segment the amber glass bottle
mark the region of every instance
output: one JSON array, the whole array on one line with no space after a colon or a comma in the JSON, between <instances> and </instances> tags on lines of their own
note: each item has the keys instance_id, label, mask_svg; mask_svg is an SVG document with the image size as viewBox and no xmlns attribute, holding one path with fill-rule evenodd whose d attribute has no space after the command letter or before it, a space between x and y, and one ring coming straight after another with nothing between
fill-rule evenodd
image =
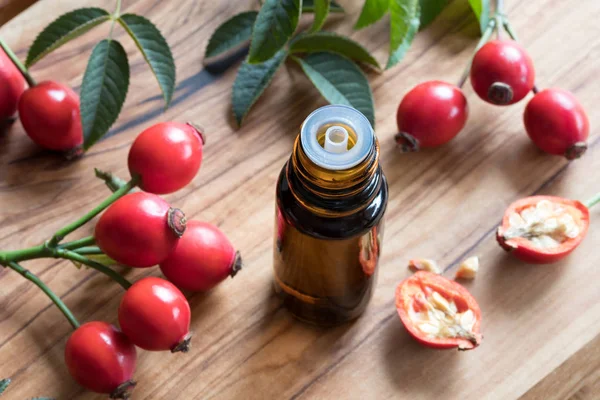
<instances>
[{"instance_id":1,"label":"amber glass bottle","mask_svg":"<svg viewBox=\"0 0 600 400\"><path fill-rule=\"evenodd\" d=\"M362 113L350 107L334 105L320 108L307 117L295 142L291 157L282 170L277 183L274 264L274 284L276 292L283 298L284 305L299 319L320 325L336 325L358 317L365 309L371 297L375 282L383 232L383 216L386 208L388 193L386 180L379 164L379 146L371 125Z\"/></svg>"}]
</instances>

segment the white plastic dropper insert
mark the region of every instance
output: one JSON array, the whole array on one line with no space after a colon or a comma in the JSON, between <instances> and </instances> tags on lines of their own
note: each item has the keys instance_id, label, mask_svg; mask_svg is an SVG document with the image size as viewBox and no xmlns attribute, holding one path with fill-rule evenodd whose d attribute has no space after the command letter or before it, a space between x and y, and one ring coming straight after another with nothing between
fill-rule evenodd
<instances>
[{"instance_id":1,"label":"white plastic dropper insert","mask_svg":"<svg viewBox=\"0 0 600 400\"><path fill-rule=\"evenodd\" d=\"M368 119L359 111L351 107L343 105L328 105L320 108L311 113L305 120L302 126L300 137L303 149L308 158L318 166L331 170L344 170L354 167L364 160L370 152L374 142L375 134ZM355 146L348 150L349 133L342 125L348 126L357 134ZM326 132L324 146L318 142L317 137L319 130L324 125L330 125Z\"/></svg>"}]
</instances>

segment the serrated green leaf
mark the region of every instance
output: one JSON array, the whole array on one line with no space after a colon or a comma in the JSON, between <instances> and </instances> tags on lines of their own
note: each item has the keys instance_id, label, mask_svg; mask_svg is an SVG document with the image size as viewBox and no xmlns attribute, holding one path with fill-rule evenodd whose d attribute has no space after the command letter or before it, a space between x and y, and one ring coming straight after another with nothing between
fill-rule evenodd
<instances>
[{"instance_id":1,"label":"serrated green leaf","mask_svg":"<svg viewBox=\"0 0 600 400\"><path fill-rule=\"evenodd\" d=\"M307 76L323 96L326 99L332 104L341 104L351 106L362 112L374 127L375 122L373 96L367 79L358 66L350 60L337 54L323 52L321 53L314 53L309 55L303 59L295 57L292 58L299 64Z\"/></svg>"},{"instance_id":2,"label":"serrated green leaf","mask_svg":"<svg viewBox=\"0 0 600 400\"><path fill-rule=\"evenodd\" d=\"M421 29L432 22L442 11L448 4L448 0L420 0L420 27Z\"/></svg>"},{"instance_id":3,"label":"serrated green leaf","mask_svg":"<svg viewBox=\"0 0 600 400\"><path fill-rule=\"evenodd\" d=\"M209 41L205 51L205 60L214 57L218 56L237 48L251 39L252 29L258 14L255 10L238 14L227 20L216 29Z\"/></svg>"},{"instance_id":4,"label":"serrated green leaf","mask_svg":"<svg viewBox=\"0 0 600 400\"><path fill-rule=\"evenodd\" d=\"M0 380L0 395L7 389L11 382L11 379L8 378Z\"/></svg>"},{"instance_id":5,"label":"serrated green leaf","mask_svg":"<svg viewBox=\"0 0 600 400\"><path fill-rule=\"evenodd\" d=\"M69 41L80 36L101 23L110 20L110 14L105 10L98 8L82 8L67 13L61 16L52 22L41 31L37 36L29 50L25 64L29 67L36 63L45 56Z\"/></svg>"},{"instance_id":6,"label":"serrated green leaf","mask_svg":"<svg viewBox=\"0 0 600 400\"><path fill-rule=\"evenodd\" d=\"M232 103L234 115L239 126L240 125L252 106L270 83L275 73L285 60L288 53L286 50L282 49L266 62L258 64L249 64L247 61L242 63L235 80L232 91Z\"/></svg>"},{"instance_id":7,"label":"serrated green leaf","mask_svg":"<svg viewBox=\"0 0 600 400\"><path fill-rule=\"evenodd\" d=\"M489 0L469 0L469 3L476 16L478 20L480 25L480 29L482 33L485 31L489 23L490 9L490 4Z\"/></svg>"},{"instance_id":8,"label":"serrated green leaf","mask_svg":"<svg viewBox=\"0 0 600 400\"><path fill-rule=\"evenodd\" d=\"M325 22L326 18L329 13L330 5L330 0L314 0L314 20L309 32L315 32L319 31Z\"/></svg>"},{"instance_id":9,"label":"serrated green leaf","mask_svg":"<svg viewBox=\"0 0 600 400\"><path fill-rule=\"evenodd\" d=\"M419 29L420 17L420 11L419 0L390 0L390 46L388 62L386 66L386 70L397 64L404 56L411 45L415 35Z\"/></svg>"},{"instance_id":10,"label":"serrated green leaf","mask_svg":"<svg viewBox=\"0 0 600 400\"><path fill-rule=\"evenodd\" d=\"M290 46L291 53L299 53L304 52L308 53L321 52L327 52L340 54L348 58L368 64L380 69L380 67L376 59L364 48L358 43L347 37L336 34L332 32L318 32L311 34L303 35L294 40Z\"/></svg>"},{"instance_id":11,"label":"serrated green leaf","mask_svg":"<svg viewBox=\"0 0 600 400\"><path fill-rule=\"evenodd\" d=\"M303 0L302 5L302 12L305 13L310 13L315 12L315 0ZM344 13L345 11L341 5L334 1L330 1L330 12L333 13Z\"/></svg>"},{"instance_id":12,"label":"serrated green leaf","mask_svg":"<svg viewBox=\"0 0 600 400\"><path fill-rule=\"evenodd\" d=\"M106 133L117 118L123 105L129 85L129 67L126 53L120 43L114 40L105 39L95 46L89 59L83 79L80 98L81 110L81 116L84 138L84 148L88 149Z\"/></svg>"},{"instance_id":13,"label":"serrated green leaf","mask_svg":"<svg viewBox=\"0 0 600 400\"><path fill-rule=\"evenodd\" d=\"M148 64L157 80L167 107L169 106L174 92L176 77L176 69L173 57L170 48L168 44L163 36L153 23L144 17L132 14L124 14L119 17L119 22L132 38Z\"/></svg>"},{"instance_id":14,"label":"serrated green leaf","mask_svg":"<svg viewBox=\"0 0 600 400\"><path fill-rule=\"evenodd\" d=\"M249 63L261 63L271 58L285 45L296 29L301 12L301 0L266 0L259 12L253 28L252 38L248 60Z\"/></svg>"},{"instance_id":15,"label":"serrated green leaf","mask_svg":"<svg viewBox=\"0 0 600 400\"><path fill-rule=\"evenodd\" d=\"M385 15L389 8L390 0L365 0L361 13L353 29L361 29L374 23L381 19Z\"/></svg>"}]
</instances>

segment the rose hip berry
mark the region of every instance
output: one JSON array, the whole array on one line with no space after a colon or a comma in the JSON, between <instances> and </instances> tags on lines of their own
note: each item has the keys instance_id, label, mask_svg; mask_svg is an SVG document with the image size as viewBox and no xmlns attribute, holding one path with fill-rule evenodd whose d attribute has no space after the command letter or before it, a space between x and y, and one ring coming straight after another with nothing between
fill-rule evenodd
<instances>
[{"instance_id":1,"label":"rose hip berry","mask_svg":"<svg viewBox=\"0 0 600 400\"><path fill-rule=\"evenodd\" d=\"M185 230L185 216L181 210L173 208L165 201L156 195L143 192L129 193L118 200L109 207L100 218L95 228L96 243L105 254L119 263L132 267L143 268L155 265L163 261L174 249L179 239Z\"/></svg>"},{"instance_id":2,"label":"rose hip berry","mask_svg":"<svg viewBox=\"0 0 600 400\"><path fill-rule=\"evenodd\" d=\"M20 98L18 108L20 118L27 135L37 144L46 149L58 151L77 151L83 142L83 136L80 116L79 97L72 89L63 84L51 81L46 81L26 90Z\"/></svg>"},{"instance_id":3,"label":"rose hip berry","mask_svg":"<svg viewBox=\"0 0 600 400\"><path fill-rule=\"evenodd\" d=\"M397 121L399 132L395 137L397 144L405 151L416 151L421 147L427 148L439 146L448 142L460 132L466 123L468 112L467 101L461 89L451 84L440 81L427 81L416 86L405 95L400 104L397 111Z\"/></svg>"},{"instance_id":4,"label":"rose hip berry","mask_svg":"<svg viewBox=\"0 0 600 400\"><path fill-rule=\"evenodd\" d=\"M400 283L396 290L396 308L402 323L412 337L425 346L440 349L458 348L460 350L470 350L481 344L482 336L480 332L481 316L481 311L475 299L464 287L457 283L434 273L423 271L419 271Z\"/></svg>"},{"instance_id":5,"label":"rose hip berry","mask_svg":"<svg viewBox=\"0 0 600 400\"><path fill-rule=\"evenodd\" d=\"M0 49L0 122L12 117L16 112L19 99L22 94L25 90L27 86L26 82L20 72L1 48Z\"/></svg>"},{"instance_id":6,"label":"rose hip berry","mask_svg":"<svg viewBox=\"0 0 600 400\"><path fill-rule=\"evenodd\" d=\"M473 59L470 74L470 78L473 88L480 98L495 105L506 105L513 104L523 99L534 86L535 74L533 62L523 47L513 41L494 40L487 43L478 50Z\"/></svg>"},{"instance_id":7,"label":"rose hip berry","mask_svg":"<svg viewBox=\"0 0 600 400\"><path fill-rule=\"evenodd\" d=\"M132 378L136 364L136 351L135 347L128 337L112 325L105 322L94 321L83 325L73 332L66 343L65 354L65 362L72 377L82 386L97 393L111 393L110 399L128 398L127 390L136 385Z\"/></svg>"},{"instance_id":8,"label":"rose hip berry","mask_svg":"<svg viewBox=\"0 0 600 400\"><path fill-rule=\"evenodd\" d=\"M587 232L589 225L589 211L587 207L578 201L552 196L531 196L519 200L510 205L504 215L501 226L497 229L497 239L502 248L509 252L518 259L528 263L539 264L546 264L558 261L568 255L581 243Z\"/></svg>"},{"instance_id":9,"label":"rose hip berry","mask_svg":"<svg viewBox=\"0 0 600 400\"><path fill-rule=\"evenodd\" d=\"M524 122L528 135L538 148L548 153L556 155L563 155L570 160L580 157L587 149L586 141L589 133L589 122L585 110L573 95L568 91L560 89L546 89L536 94L529 102L524 113Z\"/></svg>"},{"instance_id":10,"label":"rose hip berry","mask_svg":"<svg viewBox=\"0 0 600 400\"><path fill-rule=\"evenodd\" d=\"M229 276L233 276L241 269L242 261L240 256L224 233L212 224L198 221L188 221L185 235L180 239L175 250L169 255L167 259L160 263L160 268L167 279L182 289L192 291L205 291L212 288Z\"/></svg>"},{"instance_id":11,"label":"rose hip berry","mask_svg":"<svg viewBox=\"0 0 600 400\"><path fill-rule=\"evenodd\" d=\"M190 320L190 307L183 294L171 282L155 277L148 277L137 282L128 289L121 302L118 313L119 323L123 331L135 345L146 350L155 351L161 351L166 350L187 352L191 336L189 332Z\"/></svg>"},{"instance_id":12,"label":"rose hip berry","mask_svg":"<svg viewBox=\"0 0 600 400\"><path fill-rule=\"evenodd\" d=\"M191 124L185 124L173 122L166 122L157 124L145 130L136 139L129 150L128 163L131 176L139 176L141 180L140 187L147 192L158 194L172 193L184 187L194 178L201 166L204 140L202 134L198 128Z\"/></svg>"}]
</instances>

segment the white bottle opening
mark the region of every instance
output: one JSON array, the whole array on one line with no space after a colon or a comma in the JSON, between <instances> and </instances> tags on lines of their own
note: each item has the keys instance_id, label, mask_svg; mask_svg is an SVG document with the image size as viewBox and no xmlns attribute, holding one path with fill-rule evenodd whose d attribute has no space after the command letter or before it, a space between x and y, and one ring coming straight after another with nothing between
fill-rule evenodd
<instances>
[{"instance_id":1,"label":"white bottle opening","mask_svg":"<svg viewBox=\"0 0 600 400\"><path fill-rule=\"evenodd\" d=\"M320 167L332 170L343 170L354 167L364 160L371 151L375 138L375 134L368 119L359 111L351 107L343 105L328 105L320 108L312 112L304 121L301 130L300 137L302 148L310 160ZM330 127L326 130L324 145L320 144L317 137L320 128L326 125ZM343 126L348 126L356 135L355 145L348 149L349 131Z\"/></svg>"},{"instance_id":2,"label":"white bottle opening","mask_svg":"<svg viewBox=\"0 0 600 400\"><path fill-rule=\"evenodd\" d=\"M329 128L326 131L324 147L326 151L333 153L345 153L348 149L348 139L349 135L347 130L341 126L333 126Z\"/></svg>"}]
</instances>

